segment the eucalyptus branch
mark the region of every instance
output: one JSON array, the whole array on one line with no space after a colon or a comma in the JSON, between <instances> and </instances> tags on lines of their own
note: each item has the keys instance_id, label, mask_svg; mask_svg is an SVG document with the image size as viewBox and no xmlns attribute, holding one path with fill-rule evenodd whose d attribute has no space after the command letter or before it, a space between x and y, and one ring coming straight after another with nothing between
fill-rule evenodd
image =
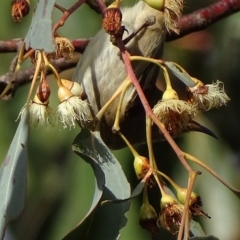
<instances>
[{"instance_id":1,"label":"eucalyptus branch","mask_svg":"<svg viewBox=\"0 0 240 240\"><path fill-rule=\"evenodd\" d=\"M179 24L181 31L179 35L172 33L168 34L166 40L171 41L184 36L190 33L204 29L216 22L240 10L240 0L222 0L205 8L196 11L190 14L182 16L179 20ZM23 39L10 39L12 40L0 41L0 53L16 52L23 41ZM28 68L18 73L18 75L15 80L15 88L23 85L30 82L32 78L33 72L32 68ZM82 4L83 0L76 3L64 13L62 17L58 22L52 29L55 30L60 27L75 10ZM76 39L72 41L75 51L82 53L86 47L90 40L91 39ZM77 62L73 63L73 62L66 61L62 60L56 61L56 66L60 71L75 67ZM4 83L8 82L8 74L5 74L0 77L0 83ZM95 10L100 7L93 7L92 2L88 1L87 4L91 5ZM2 90L4 84L0 88L0 92L4 90ZM96 3L94 6L98 6Z\"/></svg>"},{"instance_id":2,"label":"eucalyptus branch","mask_svg":"<svg viewBox=\"0 0 240 240\"><path fill-rule=\"evenodd\" d=\"M179 35L173 32L169 34L168 34L166 39L167 41L171 41L177 39L178 39L190 33L191 33L202 30L207 28L213 24L239 11L240 9L240 0L221 0L217 2L206 7L193 12L190 14L184 15L178 20L178 24L180 28L180 33Z\"/></svg>"},{"instance_id":3,"label":"eucalyptus branch","mask_svg":"<svg viewBox=\"0 0 240 240\"><path fill-rule=\"evenodd\" d=\"M187 160L191 161L197 164L202 167L215 177L217 179L231 191L239 198L240 198L240 190L237 189L232 187L213 170L208 166L204 163L195 157L187 153L184 153L185 156Z\"/></svg>"},{"instance_id":4,"label":"eucalyptus branch","mask_svg":"<svg viewBox=\"0 0 240 240\"><path fill-rule=\"evenodd\" d=\"M102 0L95 0L97 1L93 0L86 0L86 1L85 3L92 9L96 12L98 13L102 13L105 7L106 7Z\"/></svg>"},{"instance_id":5,"label":"eucalyptus branch","mask_svg":"<svg viewBox=\"0 0 240 240\"><path fill-rule=\"evenodd\" d=\"M198 10L186 15L184 15L179 19L178 24L180 28L180 34L178 35L172 32L167 34L166 41L171 41L182 37L193 32L202 30L219 21L239 11L240 11L240 0L221 0L217 2L204 8ZM21 39L11 39L13 40L0 41L0 53L13 52L17 52L17 48L21 41L24 41ZM74 50L82 53L90 40L88 39L75 39L72 43L76 49ZM88 0L86 3L93 8L96 12L101 13L101 11L98 5L95 1ZM66 11L68 14L63 15L61 21L65 21L70 15L72 10L70 7L71 11L69 9ZM59 28L60 23L56 23L59 24L54 26Z\"/></svg>"},{"instance_id":6,"label":"eucalyptus branch","mask_svg":"<svg viewBox=\"0 0 240 240\"><path fill-rule=\"evenodd\" d=\"M35 70L34 67L30 67L20 71L19 71L15 79L12 84L12 87L5 97L2 98L5 99L5 100L11 98L19 87L29 83L32 81ZM79 55L75 55L71 60L66 60L63 58L53 61L53 64L55 68L60 73L65 70L72 68L76 65L79 59ZM12 75L13 74L6 73L0 77L0 93L4 91L5 88L8 84L11 79ZM51 71L47 71L47 75L52 74L52 72Z\"/></svg>"},{"instance_id":7,"label":"eucalyptus branch","mask_svg":"<svg viewBox=\"0 0 240 240\"><path fill-rule=\"evenodd\" d=\"M54 25L53 29L53 33L55 33L58 28L64 25L65 22L71 14L79 8L85 1L86 0L78 0L75 4L64 12L63 15L58 22Z\"/></svg>"},{"instance_id":8,"label":"eucalyptus branch","mask_svg":"<svg viewBox=\"0 0 240 240\"><path fill-rule=\"evenodd\" d=\"M184 233L184 240L188 240L189 238L189 204L191 195L196 178L199 173L200 172L192 171L190 172L189 173L189 177L188 181L187 192L186 201L184 205L184 210L182 216L181 223L177 240L181 240L183 239L182 237Z\"/></svg>"}]
</instances>

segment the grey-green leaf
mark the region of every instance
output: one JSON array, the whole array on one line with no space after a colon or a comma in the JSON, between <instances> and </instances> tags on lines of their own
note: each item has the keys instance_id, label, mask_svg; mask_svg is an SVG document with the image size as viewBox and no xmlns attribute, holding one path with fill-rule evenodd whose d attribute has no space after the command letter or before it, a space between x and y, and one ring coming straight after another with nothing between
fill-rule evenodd
<instances>
[{"instance_id":1,"label":"grey-green leaf","mask_svg":"<svg viewBox=\"0 0 240 240\"><path fill-rule=\"evenodd\" d=\"M27 175L27 151L28 129L28 113L26 110L23 114L20 122L14 137L10 146L6 157L1 167L0 172L0 238L1 240L4 236L5 229L9 222L16 218L22 211L24 207L26 187Z\"/></svg>"},{"instance_id":2,"label":"grey-green leaf","mask_svg":"<svg viewBox=\"0 0 240 240\"><path fill-rule=\"evenodd\" d=\"M25 45L26 49L32 48L38 50L43 50L48 53L50 53L54 52L55 48L55 46L52 29L52 13L56 0L39 0L30 26L29 30L25 39Z\"/></svg>"},{"instance_id":3,"label":"grey-green leaf","mask_svg":"<svg viewBox=\"0 0 240 240\"><path fill-rule=\"evenodd\" d=\"M193 87L196 86L196 82L192 80L190 76L187 74L181 71L177 68L173 62L170 62L166 61L165 64L172 73L180 80L186 85L189 87Z\"/></svg>"},{"instance_id":4,"label":"grey-green leaf","mask_svg":"<svg viewBox=\"0 0 240 240\"><path fill-rule=\"evenodd\" d=\"M92 132L84 128L74 141L73 145L74 151L78 154L85 160L92 165L97 181L99 184L100 171L104 174L105 181L104 186L102 200L110 199L114 200L119 199L127 199L130 195L130 187L120 164L102 140L99 132ZM126 222L125 213L129 208L129 202L125 202L118 204L108 204L102 207L96 197L95 200L92 204L91 210L85 218L80 223L77 228L65 237L64 239L75 239L76 235L78 239L92 240L99 239L110 240L117 239L120 229L125 226ZM94 212L94 204L98 204ZM96 189L95 193L100 189Z\"/></svg>"},{"instance_id":5,"label":"grey-green leaf","mask_svg":"<svg viewBox=\"0 0 240 240\"><path fill-rule=\"evenodd\" d=\"M206 236L200 224L197 222L193 220L191 220L190 223L190 230L194 236L203 237L205 237Z\"/></svg>"},{"instance_id":6,"label":"grey-green leaf","mask_svg":"<svg viewBox=\"0 0 240 240\"><path fill-rule=\"evenodd\" d=\"M191 240L219 240L219 239L213 236L207 236L205 237L193 237L189 239Z\"/></svg>"},{"instance_id":7,"label":"grey-green leaf","mask_svg":"<svg viewBox=\"0 0 240 240\"><path fill-rule=\"evenodd\" d=\"M73 151L88 163L92 166L95 176L95 188L94 195L91 206L84 218L79 223L76 228L75 228L64 237L64 239L78 239L78 236L86 237L84 236L87 234L87 230L89 227L91 223L93 215L93 213L101 198L105 182L105 178L104 173L100 166L95 160L95 159L88 155L83 154L77 143L74 142L72 146Z\"/></svg>"}]
</instances>

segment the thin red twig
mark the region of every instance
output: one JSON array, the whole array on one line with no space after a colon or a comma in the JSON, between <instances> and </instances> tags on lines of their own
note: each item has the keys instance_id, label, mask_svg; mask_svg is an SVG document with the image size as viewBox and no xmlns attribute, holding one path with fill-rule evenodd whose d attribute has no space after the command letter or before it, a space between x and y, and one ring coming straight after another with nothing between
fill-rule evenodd
<instances>
[{"instance_id":1,"label":"thin red twig","mask_svg":"<svg viewBox=\"0 0 240 240\"><path fill-rule=\"evenodd\" d=\"M54 25L53 29L53 33L55 33L58 28L62 26L63 26L63 25L70 15L83 4L86 0L78 0L73 6L66 10L60 20Z\"/></svg>"},{"instance_id":2,"label":"thin red twig","mask_svg":"<svg viewBox=\"0 0 240 240\"><path fill-rule=\"evenodd\" d=\"M190 33L198 31L205 29L211 25L239 11L240 9L240 0L221 0L217 2L199 10L195 11L190 14L186 15L183 16L179 19L178 24L180 28L180 34L178 35L175 33L170 33L167 37L167 41L171 41L182 37Z\"/></svg>"},{"instance_id":3,"label":"thin red twig","mask_svg":"<svg viewBox=\"0 0 240 240\"><path fill-rule=\"evenodd\" d=\"M129 54L126 50L125 46L122 41L121 39L117 39L117 44L121 52L123 60L124 61L127 72L136 90L144 108L146 113L153 121L159 128L167 141L168 141L172 148L175 152L183 165L187 170L187 171L192 172L191 168L186 161L183 153L180 149L164 126L153 113L151 108L139 83L132 68L131 63L129 58Z\"/></svg>"}]
</instances>

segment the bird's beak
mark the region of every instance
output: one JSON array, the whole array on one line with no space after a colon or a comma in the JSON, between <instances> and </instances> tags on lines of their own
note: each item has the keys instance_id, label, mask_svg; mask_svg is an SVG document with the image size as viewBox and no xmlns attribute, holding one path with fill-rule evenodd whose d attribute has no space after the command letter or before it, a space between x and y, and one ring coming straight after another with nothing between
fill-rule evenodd
<instances>
[{"instance_id":1,"label":"bird's beak","mask_svg":"<svg viewBox=\"0 0 240 240\"><path fill-rule=\"evenodd\" d=\"M215 133L214 133L210 130L202 125L194 121L192 121L189 123L188 130L190 131L194 131L204 133L216 139L218 139Z\"/></svg>"}]
</instances>

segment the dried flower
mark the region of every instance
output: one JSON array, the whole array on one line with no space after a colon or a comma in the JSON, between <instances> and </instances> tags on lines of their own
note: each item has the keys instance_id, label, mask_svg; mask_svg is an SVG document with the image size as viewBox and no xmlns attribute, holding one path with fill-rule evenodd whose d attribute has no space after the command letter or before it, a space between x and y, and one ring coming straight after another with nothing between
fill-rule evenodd
<instances>
[{"instance_id":1,"label":"dried flower","mask_svg":"<svg viewBox=\"0 0 240 240\"><path fill-rule=\"evenodd\" d=\"M156 212L154 208L147 202L145 204L144 202L140 209L139 216L139 223L141 227L145 229L151 233L151 235L155 235L157 232L157 221L158 217Z\"/></svg>"},{"instance_id":2,"label":"dried flower","mask_svg":"<svg viewBox=\"0 0 240 240\"><path fill-rule=\"evenodd\" d=\"M183 205L179 203L172 197L169 195L165 194L162 196L161 203L161 213L159 219L161 226L169 231L174 234L177 233L181 224L181 220L184 208L184 205Z\"/></svg>"},{"instance_id":3,"label":"dried flower","mask_svg":"<svg viewBox=\"0 0 240 240\"><path fill-rule=\"evenodd\" d=\"M192 215L197 216L204 216L208 218L212 218L206 213L204 212L199 208L203 206L201 197L198 195L194 193L192 193L191 196L190 201L189 208L192 214Z\"/></svg>"},{"instance_id":4,"label":"dried flower","mask_svg":"<svg viewBox=\"0 0 240 240\"><path fill-rule=\"evenodd\" d=\"M54 117L53 113L52 108L49 107L49 99L51 91L49 86L45 78L43 78L40 83L37 89L37 92L33 100L29 102L29 107L30 125L34 125L35 123L38 125L49 124L54 125ZM26 103L25 105L20 112L20 116L24 112L26 108Z\"/></svg>"},{"instance_id":5,"label":"dried flower","mask_svg":"<svg viewBox=\"0 0 240 240\"><path fill-rule=\"evenodd\" d=\"M177 21L182 14L183 4L183 0L166 0L165 3L164 13L165 23L167 30L170 31L177 32L175 33L179 34L179 27L177 23Z\"/></svg>"},{"instance_id":6,"label":"dried flower","mask_svg":"<svg viewBox=\"0 0 240 240\"><path fill-rule=\"evenodd\" d=\"M198 109L200 110L204 110L206 111L211 109L212 108L217 108L227 104L227 103L230 99L225 92L224 88L224 84L220 81L214 82L216 83L204 85L200 80L194 79L197 81L197 85L193 88L189 88L191 94L190 99L190 101L197 105Z\"/></svg>"},{"instance_id":7,"label":"dried flower","mask_svg":"<svg viewBox=\"0 0 240 240\"><path fill-rule=\"evenodd\" d=\"M167 30L170 31L172 31L178 34L179 34L179 27L177 23L177 21L182 14L183 4L183 0L144 0L149 6L159 11L165 12L164 13L165 25Z\"/></svg>"},{"instance_id":8,"label":"dried flower","mask_svg":"<svg viewBox=\"0 0 240 240\"><path fill-rule=\"evenodd\" d=\"M39 126L45 124L46 126L49 124L54 125L54 117L52 108L49 107L49 103L48 101L44 103L39 99L37 95L36 94L33 100L29 102L29 111L30 121L30 125L33 126L36 124ZM26 103L20 112L18 118L23 114L26 109Z\"/></svg>"},{"instance_id":9,"label":"dried flower","mask_svg":"<svg viewBox=\"0 0 240 240\"><path fill-rule=\"evenodd\" d=\"M73 95L68 89L62 86L63 87L59 87L58 94L58 95L60 102L61 102L56 110L56 115L60 121L61 122L63 123L65 129L68 125L71 129L71 127L75 127L75 122L78 121L82 127L86 126L91 120L91 114L90 109L88 103L82 100L78 97Z\"/></svg>"},{"instance_id":10,"label":"dried flower","mask_svg":"<svg viewBox=\"0 0 240 240\"><path fill-rule=\"evenodd\" d=\"M178 136L185 132L189 130L189 124L196 115L197 114L197 110L194 105L190 104L185 101L181 100L179 100L176 92L172 89L170 90L166 90L161 101L160 101L154 106L153 111L153 112L157 117L165 126L169 133L174 136Z\"/></svg>"},{"instance_id":11,"label":"dried flower","mask_svg":"<svg viewBox=\"0 0 240 240\"><path fill-rule=\"evenodd\" d=\"M55 52L47 55L49 59L54 59L65 58L67 60L71 59L73 56L74 51L74 47L70 40L66 39L68 38L58 37L56 37L54 38L55 42Z\"/></svg>"},{"instance_id":12,"label":"dried flower","mask_svg":"<svg viewBox=\"0 0 240 240\"><path fill-rule=\"evenodd\" d=\"M29 0L15 0L12 2L11 9L11 13L12 17L15 22L21 22L23 18L23 17L27 16L30 10L30 4Z\"/></svg>"},{"instance_id":13,"label":"dried flower","mask_svg":"<svg viewBox=\"0 0 240 240\"><path fill-rule=\"evenodd\" d=\"M40 125L46 124L47 125L49 124L54 125L54 117L52 108L49 107L48 102L42 103L36 95L34 99L34 100L30 102L29 106L30 124L30 125L34 125L32 124L36 123Z\"/></svg>"},{"instance_id":14,"label":"dried flower","mask_svg":"<svg viewBox=\"0 0 240 240\"><path fill-rule=\"evenodd\" d=\"M209 215L205 213L199 208L203 206L202 201L200 196L194 192L192 192L190 197L189 206L189 210L191 211L192 215L197 216L204 216L210 218L210 216L207 216ZM179 187L177 188L176 188L178 200L183 204L185 204L186 199L187 195L187 190L188 189Z\"/></svg>"}]
</instances>

